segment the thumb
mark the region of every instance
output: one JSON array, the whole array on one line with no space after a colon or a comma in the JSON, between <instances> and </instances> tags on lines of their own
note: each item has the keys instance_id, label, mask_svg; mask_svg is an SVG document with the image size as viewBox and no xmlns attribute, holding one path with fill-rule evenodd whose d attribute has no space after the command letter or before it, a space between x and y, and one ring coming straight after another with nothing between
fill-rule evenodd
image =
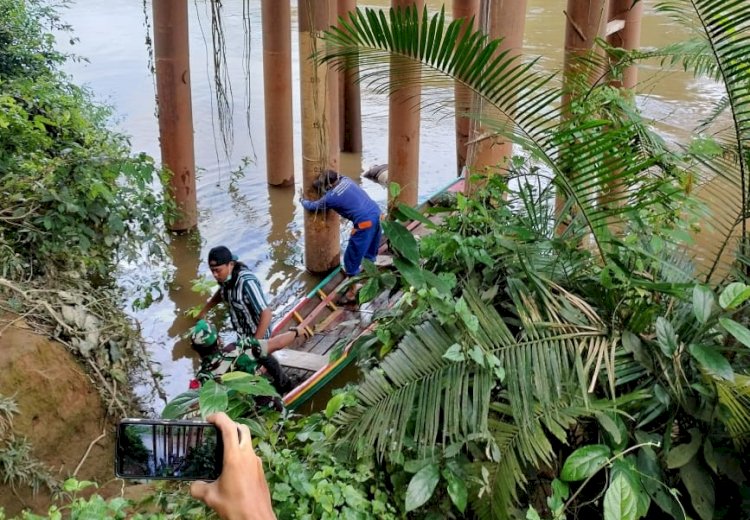
<instances>
[{"instance_id":1,"label":"thumb","mask_svg":"<svg viewBox=\"0 0 750 520\"><path fill-rule=\"evenodd\" d=\"M190 493L193 498L206 502L206 498L210 493L211 486L209 483L202 481L194 481L190 486Z\"/></svg>"}]
</instances>

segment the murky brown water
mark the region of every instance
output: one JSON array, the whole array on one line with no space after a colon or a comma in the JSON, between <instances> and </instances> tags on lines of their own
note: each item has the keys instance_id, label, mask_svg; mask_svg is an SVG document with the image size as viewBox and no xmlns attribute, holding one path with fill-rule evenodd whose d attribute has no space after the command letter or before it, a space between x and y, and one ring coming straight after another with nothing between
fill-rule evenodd
<instances>
[{"instance_id":1,"label":"murky brown water","mask_svg":"<svg viewBox=\"0 0 750 520\"><path fill-rule=\"evenodd\" d=\"M184 310L201 303L204 298L190 291L190 280L209 273L203 260L209 248L225 243L255 270L267 291L278 299L277 315L316 280L304 272L302 240L302 213L293 190L268 189L265 179L265 161L260 14L260 2L251 2L250 129L245 121L245 77L242 59L242 2L224 2L226 50L233 95L234 145L228 158L222 148L212 89L211 27L205 0L191 2L191 57L196 164L200 169L198 180L199 228L196 237L174 237L170 246L173 262L172 266L123 265L121 283L132 294L168 273L169 282L153 292L158 300L146 310L133 312L165 377L162 385L170 398L185 390L198 362L186 342L179 337L194 323L183 316ZM116 106L119 128L132 137L133 148L159 158L157 121L154 115L154 82L149 72L143 4L134 0L80 0L62 15L74 28L80 42L72 50L91 61L67 66L77 81L88 84L100 98ZM698 81L683 73L663 73L656 64L642 68L639 100L648 115L657 120L667 139L680 139L721 94L712 82ZM455 162L453 117L426 113L422 117L420 197L424 198L453 179ZM529 0L525 47L528 55L543 55L542 65L549 70L560 69L562 62L564 0ZM363 91L363 154L342 156L342 171L355 177L366 167L387 161L387 103L384 97ZM653 13L653 2L646 2L642 46L658 46L680 39L684 34L667 19ZM365 180L362 186L381 204L387 199L384 189ZM294 55L295 127L299 123L298 72ZM299 132L295 136L297 179L301 178ZM389 0L368 0L359 6L390 6ZM296 23L294 19L292 50L296 54ZM429 8L438 9L443 2L427 1ZM158 410L164 405L155 400L154 405ZM150 2L145 11L151 17Z\"/></svg>"}]
</instances>

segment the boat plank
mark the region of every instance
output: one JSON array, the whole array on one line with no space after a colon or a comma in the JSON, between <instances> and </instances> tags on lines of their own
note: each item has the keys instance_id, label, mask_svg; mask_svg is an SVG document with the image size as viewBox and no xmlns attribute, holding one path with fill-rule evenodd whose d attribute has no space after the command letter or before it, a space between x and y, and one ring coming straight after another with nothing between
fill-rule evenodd
<instances>
[{"instance_id":1,"label":"boat plank","mask_svg":"<svg viewBox=\"0 0 750 520\"><path fill-rule=\"evenodd\" d=\"M324 356L303 351L287 349L282 349L274 352L274 357L276 357L280 364L286 367L305 370L315 372L327 364L328 360L327 356Z\"/></svg>"}]
</instances>

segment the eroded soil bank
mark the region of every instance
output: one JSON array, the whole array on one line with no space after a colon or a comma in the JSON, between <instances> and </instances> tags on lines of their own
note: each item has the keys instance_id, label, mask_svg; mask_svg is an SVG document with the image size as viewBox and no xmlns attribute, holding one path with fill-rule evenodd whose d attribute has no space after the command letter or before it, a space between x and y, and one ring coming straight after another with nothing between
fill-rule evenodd
<instances>
[{"instance_id":1,"label":"eroded soil bank","mask_svg":"<svg viewBox=\"0 0 750 520\"><path fill-rule=\"evenodd\" d=\"M80 480L93 480L105 487L104 491L115 492L120 482L114 480L113 463L114 430L112 421L107 419L106 408L95 386L74 357L60 344L34 332L17 316L2 316L0 322L0 394L16 399L19 410L12 421L15 436L28 438L32 446L32 455L47 466L54 477L61 481L71 475L81 463L76 476ZM47 511L51 498L50 493L43 489L34 496L27 486L18 486L14 489L7 485L0 484L0 504L11 517L26 507L38 513ZM90 445L90 451L83 460Z\"/></svg>"}]
</instances>

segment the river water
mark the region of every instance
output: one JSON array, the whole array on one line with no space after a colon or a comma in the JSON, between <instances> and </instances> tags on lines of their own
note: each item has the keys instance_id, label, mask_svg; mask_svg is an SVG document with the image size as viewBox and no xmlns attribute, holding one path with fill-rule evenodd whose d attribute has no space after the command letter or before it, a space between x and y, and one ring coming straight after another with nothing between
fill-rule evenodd
<instances>
[{"instance_id":1,"label":"river water","mask_svg":"<svg viewBox=\"0 0 750 520\"><path fill-rule=\"evenodd\" d=\"M191 73L199 218L198 232L190 236L172 237L169 246L172 261L167 265L123 265L119 277L128 297L128 311L140 324L153 359L163 376L161 386L169 399L184 391L199 361L182 336L194 322L184 315L185 310L202 303L205 297L191 290L191 280L210 275L204 260L211 246L226 244L255 271L267 292L275 297L277 318L318 279L304 272L302 212L293 189L271 189L266 185L263 102L260 1L250 0L250 68L247 76L243 64L244 35L241 0L225 2L222 10L229 78L232 92L233 145L227 154L222 142L214 92L210 18L207 0L190 1ZM151 22L151 4L133 0L77 0L61 13L64 20L71 24L78 42L71 47L66 38L59 38L58 47L86 58L87 62L70 62L65 68L77 81L90 87L98 99L115 107L117 129L130 136L133 149L159 158L154 79L149 69L149 49L145 41ZM665 72L655 63L640 70L639 103L668 140L680 140L722 94L715 84L678 72ZM454 122L451 114L423 113L420 152L420 200L444 186L455 176ZM541 66L548 70L561 69L564 31L564 0L529 0L524 52L531 56L542 56ZM360 172L372 165L387 162L387 99L364 89L362 93L363 154L342 154L342 172L358 179ZM642 41L644 47L660 46L684 38L684 31L653 10L653 1L646 1ZM295 125L295 159L297 180L302 179L299 125L299 71L297 63L296 1L292 5L292 39ZM386 204L385 189L364 179L362 185L377 202ZM148 384L138 390L158 411L165 405ZM155 300L147 309L133 310L129 305L148 290ZM388 7L390 1L359 1L361 7ZM438 10L443 2L427 1L429 9Z\"/></svg>"}]
</instances>

